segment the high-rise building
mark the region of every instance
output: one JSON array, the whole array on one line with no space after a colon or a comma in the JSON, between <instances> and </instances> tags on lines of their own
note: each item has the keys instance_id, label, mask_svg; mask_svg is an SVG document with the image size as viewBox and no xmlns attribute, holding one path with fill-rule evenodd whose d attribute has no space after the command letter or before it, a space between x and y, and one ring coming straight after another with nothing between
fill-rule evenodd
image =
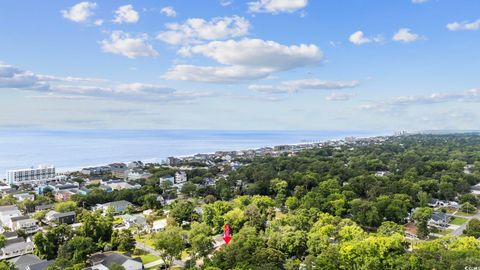
<instances>
[{"instance_id":1,"label":"high-rise building","mask_svg":"<svg viewBox=\"0 0 480 270\"><path fill-rule=\"evenodd\" d=\"M55 166L39 166L36 168L23 169L11 170L7 171L7 175L6 182L11 185L30 184L40 184L55 180Z\"/></svg>"}]
</instances>

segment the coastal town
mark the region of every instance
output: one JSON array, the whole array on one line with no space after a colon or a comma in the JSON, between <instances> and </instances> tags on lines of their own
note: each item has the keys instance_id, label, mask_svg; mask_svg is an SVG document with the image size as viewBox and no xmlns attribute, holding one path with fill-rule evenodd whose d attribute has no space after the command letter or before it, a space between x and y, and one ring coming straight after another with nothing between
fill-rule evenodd
<instances>
[{"instance_id":1,"label":"coastal town","mask_svg":"<svg viewBox=\"0 0 480 270\"><path fill-rule=\"evenodd\" d=\"M0 186L0 222L4 240L0 252L0 259L10 261L20 270L37 270L46 269L55 262L37 250L39 242L33 239L38 235L46 234L50 231L67 226L72 230L83 230L82 218L84 210L111 217L113 231L128 232L126 241L131 246L121 252L115 251L111 245L105 246L103 250L89 255L85 266L89 269L111 269L112 264L118 264L128 270L153 269L164 266L166 259L151 240L155 234L162 231L176 218L180 227L189 227L191 219L178 219L178 214L172 217L171 211L179 211L178 207L186 207L180 203L194 200L191 214L197 216L196 220L201 220L205 210L203 204L214 202L213 190L224 184L232 173L250 164L255 159L286 157L294 157L303 152L322 149L349 151L366 146L381 145L387 141L407 135L403 133L393 136L382 136L367 138L359 138L349 137L344 139L291 145L282 145L257 149L233 151L219 151L209 154L198 154L186 157L169 157L162 163L144 163L140 161L117 163L94 167L87 167L77 171L57 172L54 166L41 166L34 168L7 171L6 178ZM461 236L470 220L480 218L476 205L464 201L466 197L476 199L480 192L480 183L471 187L470 195L463 195L462 199L445 200L429 197L427 206L433 210L427 221L430 237L440 237L446 235ZM417 208L412 208L405 219L404 234L407 239L418 240L416 223L413 216ZM192 259L192 255L186 253L172 260L172 265L183 268ZM210 237L213 252L225 245L220 231ZM383 178L395 173L387 170L378 170L371 173L376 177ZM466 175L471 175L475 169L474 164L465 164L462 171ZM244 188L248 184L236 178L232 191ZM105 194L105 198L96 199L94 194ZM274 211L283 212L282 207L276 206ZM141 200L130 199L138 196L146 196ZM146 194L144 190L153 187L157 187Z\"/></svg>"}]
</instances>

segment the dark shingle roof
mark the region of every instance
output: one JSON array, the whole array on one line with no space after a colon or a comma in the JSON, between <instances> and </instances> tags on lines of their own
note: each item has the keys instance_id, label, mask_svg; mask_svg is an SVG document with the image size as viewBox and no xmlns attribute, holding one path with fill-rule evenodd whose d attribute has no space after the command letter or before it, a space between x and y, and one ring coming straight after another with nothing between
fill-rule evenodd
<instances>
[{"instance_id":1,"label":"dark shingle roof","mask_svg":"<svg viewBox=\"0 0 480 270\"><path fill-rule=\"evenodd\" d=\"M17 237L18 236L17 232L13 231L14 232L5 232L2 234L6 237L4 238L8 238Z\"/></svg>"},{"instance_id":2,"label":"dark shingle roof","mask_svg":"<svg viewBox=\"0 0 480 270\"><path fill-rule=\"evenodd\" d=\"M25 270L28 266L41 262L41 261L37 256L30 254L26 254L28 255L23 255L9 260L9 262L13 263L18 270Z\"/></svg>"},{"instance_id":3,"label":"dark shingle roof","mask_svg":"<svg viewBox=\"0 0 480 270\"><path fill-rule=\"evenodd\" d=\"M54 260L47 261L45 260L31 265L30 265L27 270L41 270L45 269L49 266L54 263Z\"/></svg>"},{"instance_id":4,"label":"dark shingle roof","mask_svg":"<svg viewBox=\"0 0 480 270\"><path fill-rule=\"evenodd\" d=\"M23 215L25 216L21 216L13 217L11 219L12 221L16 221L29 219L31 218L27 215Z\"/></svg>"}]
</instances>

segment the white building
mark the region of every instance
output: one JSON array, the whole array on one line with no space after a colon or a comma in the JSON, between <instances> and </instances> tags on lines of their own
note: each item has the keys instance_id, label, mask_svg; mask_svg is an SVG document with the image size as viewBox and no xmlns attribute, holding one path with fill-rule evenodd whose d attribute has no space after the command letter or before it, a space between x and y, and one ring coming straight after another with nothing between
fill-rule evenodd
<instances>
[{"instance_id":1,"label":"white building","mask_svg":"<svg viewBox=\"0 0 480 270\"><path fill-rule=\"evenodd\" d=\"M12 170L7 171L7 177L6 179L8 184L12 185L12 184L16 185L25 184L39 184L55 180L55 166L40 166L35 168Z\"/></svg>"},{"instance_id":2,"label":"white building","mask_svg":"<svg viewBox=\"0 0 480 270\"><path fill-rule=\"evenodd\" d=\"M175 184L179 184L187 182L187 176L185 171L180 171L175 174Z\"/></svg>"}]
</instances>

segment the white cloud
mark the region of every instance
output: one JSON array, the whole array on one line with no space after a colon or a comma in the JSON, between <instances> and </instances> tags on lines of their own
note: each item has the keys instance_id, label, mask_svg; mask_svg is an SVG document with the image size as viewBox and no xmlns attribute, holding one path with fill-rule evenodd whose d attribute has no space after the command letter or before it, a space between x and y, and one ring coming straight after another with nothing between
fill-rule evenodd
<instances>
[{"instance_id":1,"label":"white cloud","mask_svg":"<svg viewBox=\"0 0 480 270\"><path fill-rule=\"evenodd\" d=\"M120 31L113 31L110 36L110 40L104 40L100 42L102 50L110 53L123 55L131 59L139 57L155 57L159 55L147 41L149 37L145 34L140 34L135 36L131 36L130 34Z\"/></svg>"},{"instance_id":2,"label":"white cloud","mask_svg":"<svg viewBox=\"0 0 480 270\"><path fill-rule=\"evenodd\" d=\"M371 43L381 43L383 40L384 39L380 36L370 37L366 37L363 32L364 31L358 31L350 35L349 40L352 43L356 45L361 45Z\"/></svg>"},{"instance_id":3,"label":"white cloud","mask_svg":"<svg viewBox=\"0 0 480 270\"><path fill-rule=\"evenodd\" d=\"M349 100L354 97L355 97L355 94L353 93L342 93L334 92L324 98L328 101L345 101Z\"/></svg>"},{"instance_id":4,"label":"white cloud","mask_svg":"<svg viewBox=\"0 0 480 270\"><path fill-rule=\"evenodd\" d=\"M177 15L175 10L172 6L169 6L162 8L160 12L160 13L166 15L164 16L172 17L176 17L176 15Z\"/></svg>"},{"instance_id":5,"label":"white cloud","mask_svg":"<svg viewBox=\"0 0 480 270\"><path fill-rule=\"evenodd\" d=\"M256 1L248 2L249 11L256 13L271 13L275 14L282 13L291 13L306 7L308 3L308 0L258 0Z\"/></svg>"},{"instance_id":6,"label":"white cloud","mask_svg":"<svg viewBox=\"0 0 480 270\"><path fill-rule=\"evenodd\" d=\"M139 83L117 83L102 79L86 78L69 76L65 77L46 75L41 75L6 64L0 62L0 88L23 90L39 91L43 94L34 98L75 99L93 97L109 98L146 101L160 101L187 100L205 97L214 95L212 92L204 91L180 91L164 85Z\"/></svg>"},{"instance_id":7,"label":"white cloud","mask_svg":"<svg viewBox=\"0 0 480 270\"><path fill-rule=\"evenodd\" d=\"M266 77L270 74L270 72L238 66L219 67L205 66L183 65L176 65L165 74L162 78L169 80L173 80L192 81L210 83L236 83L245 82Z\"/></svg>"},{"instance_id":8,"label":"white cloud","mask_svg":"<svg viewBox=\"0 0 480 270\"><path fill-rule=\"evenodd\" d=\"M473 22L471 22L463 21L465 22L455 22L447 24L447 28L451 31L468 30L479 30L480 28L480 19L477 20Z\"/></svg>"},{"instance_id":9,"label":"white cloud","mask_svg":"<svg viewBox=\"0 0 480 270\"><path fill-rule=\"evenodd\" d=\"M164 78L174 80L184 80L206 82L226 82L230 83L247 81L266 77L275 72L290 70L295 68L318 64L323 59L323 54L319 48L315 45L304 45L306 44L287 46L271 41L266 41L259 39L245 39L238 41L233 40L223 41L216 41L206 44L181 49L182 55L188 55L199 54L212 59L225 66L204 66L182 65L175 66L164 75Z\"/></svg>"},{"instance_id":10,"label":"white cloud","mask_svg":"<svg viewBox=\"0 0 480 270\"><path fill-rule=\"evenodd\" d=\"M115 12L115 16L113 20L114 23L119 23L117 24L124 23L136 23L139 19L139 15L137 11L135 11L132 5L123 5L125 6L120 6Z\"/></svg>"},{"instance_id":11,"label":"white cloud","mask_svg":"<svg viewBox=\"0 0 480 270\"><path fill-rule=\"evenodd\" d=\"M281 85L261 85L255 84L248 87L252 91L268 93L292 93L297 92L300 90L336 90L340 89L353 88L359 85L359 81L328 81L316 79L305 79L301 80L296 80L284 81L279 84Z\"/></svg>"},{"instance_id":12,"label":"white cloud","mask_svg":"<svg viewBox=\"0 0 480 270\"><path fill-rule=\"evenodd\" d=\"M37 75L29 71L26 71L10 65L6 64L0 63L0 88L34 88L36 89L43 88L43 85Z\"/></svg>"},{"instance_id":13,"label":"white cloud","mask_svg":"<svg viewBox=\"0 0 480 270\"><path fill-rule=\"evenodd\" d=\"M428 2L430 0L412 0L412 3L416 4L420 4Z\"/></svg>"},{"instance_id":14,"label":"white cloud","mask_svg":"<svg viewBox=\"0 0 480 270\"><path fill-rule=\"evenodd\" d=\"M281 82L285 85L292 87L296 89L328 89L326 90L338 89L353 88L359 86L360 83L357 81L329 81L314 79L305 79L303 80L296 80Z\"/></svg>"},{"instance_id":15,"label":"white cloud","mask_svg":"<svg viewBox=\"0 0 480 270\"><path fill-rule=\"evenodd\" d=\"M390 111L397 110L402 107L423 104L434 104L452 102L480 102L480 88L473 88L475 89L470 89L463 92L447 93L434 93L429 95L423 96L401 96L397 97L387 100L380 101L368 104L364 104L359 107L359 109L378 112L386 112Z\"/></svg>"},{"instance_id":16,"label":"white cloud","mask_svg":"<svg viewBox=\"0 0 480 270\"><path fill-rule=\"evenodd\" d=\"M93 11L97 6L98 5L94 2L81 2L66 10L62 10L61 12L64 18L65 18L74 22L83 22L87 21L89 17L93 16Z\"/></svg>"},{"instance_id":17,"label":"white cloud","mask_svg":"<svg viewBox=\"0 0 480 270\"><path fill-rule=\"evenodd\" d=\"M229 5L233 4L233 0L220 0L220 5L223 6L231 6Z\"/></svg>"},{"instance_id":18,"label":"white cloud","mask_svg":"<svg viewBox=\"0 0 480 270\"><path fill-rule=\"evenodd\" d=\"M191 18L182 24L174 23L168 24L166 25L167 31L161 32L157 35L157 39L172 45L177 45L194 43L198 43L202 41L221 40L229 38L245 36L249 33L250 24L248 20L242 17L236 16L230 17L220 17L214 18L209 21L199 18Z\"/></svg>"},{"instance_id":19,"label":"white cloud","mask_svg":"<svg viewBox=\"0 0 480 270\"><path fill-rule=\"evenodd\" d=\"M319 63L323 59L323 54L317 46L312 44L308 45L304 44L287 46L273 41L267 41L259 39L244 39L239 41L232 40L222 41L214 41L207 44L195 46L188 48L188 53L195 54L200 54L204 56L215 60L220 63L225 65L242 66L274 71L280 71L292 69L298 67L311 65Z\"/></svg>"},{"instance_id":20,"label":"white cloud","mask_svg":"<svg viewBox=\"0 0 480 270\"><path fill-rule=\"evenodd\" d=\"M412 32L411 31L409 28L401 28L395 33L392 39L395 41L399 42L408 43L414 42L420 39L420 37L419 35Z\"/></svg>"},{"instance_id":21,"label":"white cloud","mask_svg":"<svg viewBox=\"0 0 480 270\"><path fill-rule=\"evenodd\" d=\"M97 26L102 26L104 21L102 19L98 19L94 21L94 25Z\"/></svg>"}]
</instances>

